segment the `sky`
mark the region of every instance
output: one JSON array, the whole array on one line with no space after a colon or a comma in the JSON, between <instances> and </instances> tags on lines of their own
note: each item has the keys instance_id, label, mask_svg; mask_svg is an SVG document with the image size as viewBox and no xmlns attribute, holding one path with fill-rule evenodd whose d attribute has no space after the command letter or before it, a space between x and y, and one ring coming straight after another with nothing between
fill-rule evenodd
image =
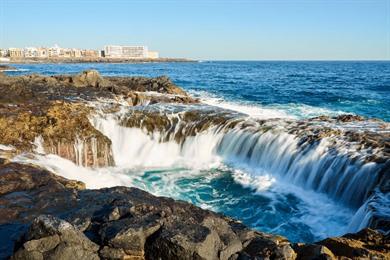
<instances>
[{"instance_id":1,"label":"sky","mask_svg":"<svg viewBox=\"0 0 390 260\"><path fill-rule=\"evenodd\" d=\"M36 46L52 46L56 44L63 47L102 49L104 45L146 45L151 50L159 51L161 57L182 57L209 60L390 60L390 0L240 0L137 0L133 1L115 0L0 0L0 48Z\"/></svg>"}]
</instances>

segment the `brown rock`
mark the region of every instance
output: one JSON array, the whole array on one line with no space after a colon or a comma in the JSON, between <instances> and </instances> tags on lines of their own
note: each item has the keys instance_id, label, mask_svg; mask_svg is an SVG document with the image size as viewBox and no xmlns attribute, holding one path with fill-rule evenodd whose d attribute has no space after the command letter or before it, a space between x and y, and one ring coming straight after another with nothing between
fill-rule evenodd
<instances>
[{"instance_id":1,"label":"brown rock","mask_svg":"<svg viewBox=\"0 0 390 260\"><path fill-rule=\"evenodd\" d=\"M328 260L332 260L336 259L336 258L333 254L327 247L319 245L311 244L306 244L298 243L293 246L293 248L297 254L297 259L300 260L310 260L317 259Z\"/></svg>"},{"instance_id":2,"label":"brown rock","mask_svg":"<svg viewBox=\"0 0 390 260\"><path fill-rule=\"evenodd\" d=\"M389 238L386 237L378 231L373 230L369 229L365 229L355 234L347 234L342 237L336 237L328 238L317 243L317 244L325 246L331 250L336 257L346 257L354 259L358 258L383 259L390 259L390 243Z\"/></svg>"}]
</instances>

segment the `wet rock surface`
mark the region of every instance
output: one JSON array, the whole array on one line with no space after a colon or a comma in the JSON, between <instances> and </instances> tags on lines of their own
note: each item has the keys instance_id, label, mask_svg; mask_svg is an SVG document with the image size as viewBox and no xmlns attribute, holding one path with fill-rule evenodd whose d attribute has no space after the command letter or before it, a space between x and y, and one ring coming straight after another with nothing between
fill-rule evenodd
<instances>
[{"instance_id":1,"label":"wet rock surface","mask_svg":"<svg viewBox=\"0 0 390 260\"><path fill-rule=\"evenodd\" d=\"M188 203L162 197L157 197L135 188L118 187L95 190L85 190L82 184L59 177L47 171L31 165L23 165L15 163L7 163L0 166L0 183L15 183L2 190L0 197L0 205L12 211L0 215L0 238L8 240L1 244L1 259L12 255L11 259L325 259L367 257L377 257L377 259L388 259L390 255L389 237L379 232L367 229L355 234L349 234L339 238L330 238L311 245L292 245L286 238L251 230L234 220L207 210L203 210Z\"/></svg>"},{"instance_id":2,"label":"wet rock surface","mask_svg":"<svg viewBox=\"0 0 390 260\"><path fill-rule=\"evenodd\" d=\"M84 166L91 166L96 167L113 165L113 160L111 152L111 141L92 126L88 118L92 110L83 104L60 101L54 101L52 102L43 103L38 106L35 104L25 104L18 106L13 106L0 104L0 143L4 145L12 145L15 149L15 153L19 153L33 150L38 148L36 143L34 143L37 138L41 138L43 148L44 152L56 154Z\"/></svg>"}]
</instances>

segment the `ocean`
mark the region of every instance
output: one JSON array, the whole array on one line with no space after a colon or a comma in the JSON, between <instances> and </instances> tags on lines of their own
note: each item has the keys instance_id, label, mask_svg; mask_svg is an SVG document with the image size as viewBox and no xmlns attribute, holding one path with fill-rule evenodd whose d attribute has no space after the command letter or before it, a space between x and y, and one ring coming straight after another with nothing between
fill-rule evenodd
<instances>
[{"instance_id":1,"label":"ocean","mask_svg":"<svg viewBox=\"0 0 390 260\"><path fill-rule=\"evenodd\" d=\"M365 164L351 160L342 154L336 156L328 151L328 143L322 142L308 152L299 150L295 139L286 133L272 134L268 132L251 134L238 130L222 135L219 131L201 133L179 144L172 140L161 142L156 136L152 137L140 129L123 127L118 124L117 118L96 117L91 119L92 124L112 140L114 157L117 163L116 167L97 169L84 168L53 155L39 155L33 162L40 164L65 177L84 181L89 189L121 185L138 187L157 195L188 201L203 208L213 210L241 220L245 224L261 231L284 235L292 241L312 242L329 236L341 235L351 230L351 221L358 210L351 197L352 186L347 192L331 189L338 185L337 175L349 177L352 172L372 176L377 170L373 164ZM335 116L346 113L359 115L369 118L376 118L389 122L390 118L390 62L373 62L309 61L305 62L253 61L206 61L186 63L97 64L26 64L14 65L20 70L7 72L11 75L37 73L49 75L58 74L73 74L88 69L95 69L105 76L146 76L151 77L167 75L179 86L208 105L207 109L236 111L246 116L247 120L280 118L292 121L324 115ZM323 179L319 185L313 185L315 172L323 172ZM156 105L158 110L174 115L170 106ZM250 150L251 160L242 155ZM20 157L25 161L33 159ZM248 146L249 141L256 144Z\"/></svg>"},{"instance_id":2,"label":"ocean","mask_svg":"<svg viewBox=\"0 0 390 260\"><path fill-rule=\"evenodd\" d=\"M206 61L190 63L152 63L130 64L60 64L14 65L22 71L8 73L13 74L38 73L45 74L76 73L88 69L96 69L102 74L108 76L144 76L153 77L163 75L167 75L178 85L192 94L201 98L206 103L240 111L255 116L274 117L294 117L298 118L322 115L335 115L345 113L351 113L372 118L378 118L386 121L390 121L390 62L383 61L254 61Z\"/></svg>"}]
</instances>

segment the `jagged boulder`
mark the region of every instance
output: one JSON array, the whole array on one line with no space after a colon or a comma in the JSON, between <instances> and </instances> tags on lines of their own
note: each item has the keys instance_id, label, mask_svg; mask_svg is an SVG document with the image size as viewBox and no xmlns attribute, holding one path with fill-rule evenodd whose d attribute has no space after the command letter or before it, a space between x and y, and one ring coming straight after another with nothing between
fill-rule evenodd
<instances>
[{"instance_id":1,"label":"jagged boulder","mask_svg":"<svg viewBox=\"0 0 390 260\"><path fill-rule=\"evenodd\" d=\"M21 246L10 259L22 259L86 259L84 260L100 259L97 253L99 246L88 239L85 235L72 225L65 221L49 215L42 215L33 220L32 224L29 229L20 242Z\"/></svg>"},{"instance_id":2,"label":"jagged boulder","mask_svg":"<svg viewBox=\"0 0 390 260\"><path fill-rule=\"evenodd\" d=\"M332 252L326 247L321 245L298 243L294 245L294 249L297 254L297 259L304 260L320 259L327 260L332 260L336 259L336 258Z\"/></svg>"},{"instance_id":3,"label":"jagged boulder","mask_svg":"<svg viewBox=\"0 0 390 260\"><path fill-rule=\"evenodd\" d=\"M103 88L109 86L109 82L104 79L101 76L98 71L94 70L86 70L77 75L72 77L72 81L75 87L86 87Z\"/></svg>"}]
</instances>

